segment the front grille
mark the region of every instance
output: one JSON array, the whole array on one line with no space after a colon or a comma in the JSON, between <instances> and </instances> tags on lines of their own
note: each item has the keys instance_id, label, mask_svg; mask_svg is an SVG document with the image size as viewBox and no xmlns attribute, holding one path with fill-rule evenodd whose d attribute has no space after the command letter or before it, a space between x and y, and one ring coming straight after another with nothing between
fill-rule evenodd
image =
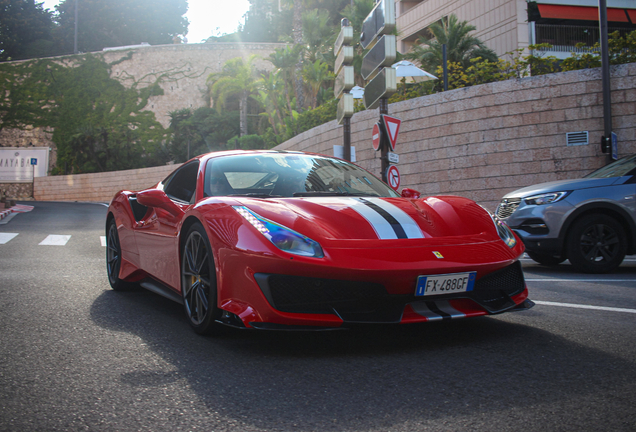
<instances>
[{"instance_id":1,"label":"front grille","mask_svg":"<svg viewBox=\"0 0 636 432\"><path fill-rule=\"evenodd\" d=\"M255 278L269 302L278 310L284 312L324 314L336 314L346 321L353 322L399 322L407 296L401 296L389 295L383 285L375 283L362 281L352 281L269 274L256 274Z\"/></svg>"},{"instance_id":2,"label":"front grille","mask_svg":"<svg viewBox=\"0 0 636 432\"><path fill-rule=\"evenodd\" d=\"M324 314L336 314L346 322L399 322L406 304L419 301L424 301L424 297L417 297L413 294L405 295L393 295L388 293L383 285L371 282L338 280L258 273L255 277L262 291L272 306L281 312ZM476 282L472 292L426 297L426 301L446 300L454 298L470 298L492 313L500 312L514 306L511 297L522 292L526 288L520 262L516 263L483 277Z\"/></svg>"},{"instance_id":3,"label":"front grille","mask_svg":"<svg viewBox=\"0 0 636 432\"><path fill-rule=\"evenodd\" d=\"M525 282L520 262L518 261L511 265L483 277L477 281L470 297L492 313L499 312L515 305L511 297L520 293L525 289Z\"/></svg>"},{"instance_id":4,"label":"front grille","mask_svg":"<svg viewBox=\"0 0 636 432\"><path fill-rule=\"evenodd\" d=\"M521 202L521 198L506 198L508 199L503 199L499 205L496 210L496 215L500 218L504 219L507 218L513 214L519 206Z\"/></svg>"}]
</instances>

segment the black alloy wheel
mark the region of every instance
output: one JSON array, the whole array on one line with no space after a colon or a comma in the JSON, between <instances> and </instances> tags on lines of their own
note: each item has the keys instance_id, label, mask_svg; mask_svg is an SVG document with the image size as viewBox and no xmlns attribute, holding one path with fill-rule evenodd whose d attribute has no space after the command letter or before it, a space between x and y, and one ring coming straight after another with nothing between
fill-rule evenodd
<instances>
[{"instance_id":1,"label":"black alloy wheel","mask_svg":"<svg viewBox=\"0 0 636 432\"><path fill-rule=\"evenodd\" d=\"M210 245L204 229L200 224L194 224L188 231L182 252L181 269L181 285L185 311L191 325L197 334L208 334L217 333L221 326L215 320L219 318L220 312L217 308L216 273Z\"/></svg>"},{"instance_id":2,"label":"black alloy wheel","mask_svg":"<svg viewBox=\"0 0 636 432\"><path fill-rule=\"evenodd\" d=\"M627 247L625 230L614 218L604 214L592 214L575 221L568 236L567 252L569 260L578 271L586 273L605 273L615 270L622 262L625 256Z\"/></svg>"},{"instance_id":3,"label":"black alloy wheel","mask_svg":"<svg viewBox=\"0 0 636 432\"><path fill-rule=\"evenodd\" d=\"M529 257L536 262L542 265L549 266L554 266L560 264L565 261L566 258L551 255L539 252L534 252L526 251Z\"/></svg>"},{"instance_id":4,"label":"black alloy wheel","mask_svg":"<svg viewBox=\"0 0 636 432\"><path fill-rule=\"evenodd\" d=\"M114 218L111 218L107 225L106 236L106 259L107 271L109 282L113 290L120 291L127 291L133 289L136 285L124 281L119 278L119 274L121 266L121 250L116 223Z\"/></svg>"}]
</instances>

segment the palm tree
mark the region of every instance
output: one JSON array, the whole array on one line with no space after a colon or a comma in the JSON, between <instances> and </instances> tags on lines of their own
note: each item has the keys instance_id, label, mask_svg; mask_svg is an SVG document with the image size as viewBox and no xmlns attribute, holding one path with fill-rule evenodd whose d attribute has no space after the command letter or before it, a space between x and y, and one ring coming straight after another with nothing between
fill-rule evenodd
<instances>
[{"instance_id":1,"label":"palm tree","mask_svg":"<svg viewBox=\"0 0 636 432\"><path fill-rule=\"evenodd\" d=\"M429 38L424 36L418 37L417 43L405 57L408 59L417 61L426 71L436 71L438 67L442 65L443 57L442 45L446 43L447 51L447 59L449 63L453 62L460 63L465 69L471 65L470 60L477 57L494 62L498 59L495 52L486 47L481 40L468 34L477 28L466 21L459 22L456 15L452 14L445 20L432 24L429 28L434 37Z\"/></svg>"},{"instance_id":2,"label":"palm tree","mask_svg":"<svg viewBox=\"0 0 636 432\"><path fill-rule=\"evenodd\" d=\"M303 0L293 0L293 42L298 45L302 44L302 20ZM295 80L296 78L295 86L295 90L297 101L297 106L300 112L304 106L304 95L302 77L302 57L300 57L295 67Z\"/></svg>"},{"instance_id":3,"label":"palm tree","mask_svg":"<svg viewBox=\"0 0 636 432\"><path fill-rule=\"evenodd\" d=\"M285 99L282 93L287 93L283 84L282 71L278 70L270 73L264 74L260 82L260 89L258 95L255 97L265 109L265 113L261 113L262 116L266 116L270 124L275 135L281 134L281 126L285 124L284 119Z\"/></svg>"},{"instance_id":4,"label":"palm tree","mask_svg":"<svg viewBox=\"0 0 636 432\"><path fill-rule=\"evenodd\" d=\"M330 22L329 11L322 9L312 9L302 14L303 32L303 39L306 49L306 57L312 64L318 59L325 61L323 54L329 51L329 48L333 47L337 34L334 27Z\"/></svg>"},{"instance_id":5,"label":"palm tree","mask_svg":"<svg viewBox=\"0 0 636 432\"><path fill-rule=\"evenodd\" d=\"M270 54L268 60L276 67L280 74L280 77L283 81L285 98L289 112L292 112L294 108L290 90L290 86L293 90L295 81L294 77L295 67L299 60L303 48L302 45L295 45L292 47L288 46L283 49L276 49L274 53Z\"/></svg>"},{"instance_id":6,"label":"palm tree","mask_svg":"<svg viewBox=\"0 0 636 432\"><path fill-rule=\"evenodd\" d=\"M215 108L220 111L230 97L239 96L240 128L240 137L247 135L247 118L248 98L258 92L259 78L254 63L257 56L252 54L246 62L240 57L228 60L220 73L214 73L209 76L206 82L209 88Z\"/></svg>"},{"instance_id":7,"label":"palm tree","mask_svg":"<svg viewBox=\"0 0 636 432\"><path fill-rule=\"evenodd\" d=\"M319 59L314 62L306 65L303 71L303 76L309 87L311 92L310 96L311 98L311 107L316 108L318 100L318 95L323 83L330 81L334 79L334 74L329 71L329 65Z\"/></svg>"}]
</instances>

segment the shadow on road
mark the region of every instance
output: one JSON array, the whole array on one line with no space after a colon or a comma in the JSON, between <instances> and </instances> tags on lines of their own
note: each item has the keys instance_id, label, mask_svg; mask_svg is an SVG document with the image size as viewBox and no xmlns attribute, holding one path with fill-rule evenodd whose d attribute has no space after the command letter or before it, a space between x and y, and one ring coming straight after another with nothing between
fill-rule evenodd
<instances>
[{"instance_id":1,"label":"shadow on road","mask_svg":"<svg viewBox=\"0 0 636 432\"><path fill-rule=\"evenodd\" d=\"M579 397L634 381L636 377L633 365L623 360L579 345L543 330L494 318L471 319L404 327L366 327L348 331L305 333L288 333L233 330L219 339L196 336L190 329L179 305L145 291L125 293L105 291L92 303L91 316L95 323L106 329L136 334L157 354L175 367L174 371L131 371L120 376L123 384L153 388L183 378L212 412L262 429L361 430L390 427L403 423L413 425L451 416L481 416L486 420L489 412L523 409L524 404L555 402Z\"/></svg>"}]
</instances>

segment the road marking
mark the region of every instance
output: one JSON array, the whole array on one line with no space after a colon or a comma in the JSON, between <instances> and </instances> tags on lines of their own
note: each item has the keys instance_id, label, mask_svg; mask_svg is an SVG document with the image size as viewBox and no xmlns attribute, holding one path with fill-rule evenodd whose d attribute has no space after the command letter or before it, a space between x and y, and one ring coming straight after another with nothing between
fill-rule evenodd
<instances>
[{"instance_id":1,"label":"road marking","mask_svg":"<svg viewBox=\"0 0 636 432\"><path fill-rule=\"evenodd\" d=\"M106 236L100 236L100 240L101 244L102 247L106 247Z\"/></svg>"},{"instance_id":2,"label":"road marking","mask_svg":"<svg viewBox=\"0 0 636 432\"><path fill-rule=\"evenodd\" d=\"M17 233L0 233L0 244L5 244L14 238L19 234Z\"/></svg>"},{"instance_id":3,"label":"road marking","mask_svg":"<svg viewBox=\"0 0 636 432\"><path fill-rule=\"evenodd\" d=\"M585 309L599 310L608 311L619 312L636 313L636 309L635 309L608 307L597 306L576 304L541 301L533 300L534 303L542 305L552 306L567 307Z\"/></svg>"},{"instance_id":4,"label":"road marking","mask_svg":"<svg viewBox=\"0 0 636 432\"><path fill-rule=\"evenodd\" d=\"M45 245L64 246L68 242L71 237L71 235L48 235L43 241L38 244L41 245Z\"/></svg>"}]
</instances>

